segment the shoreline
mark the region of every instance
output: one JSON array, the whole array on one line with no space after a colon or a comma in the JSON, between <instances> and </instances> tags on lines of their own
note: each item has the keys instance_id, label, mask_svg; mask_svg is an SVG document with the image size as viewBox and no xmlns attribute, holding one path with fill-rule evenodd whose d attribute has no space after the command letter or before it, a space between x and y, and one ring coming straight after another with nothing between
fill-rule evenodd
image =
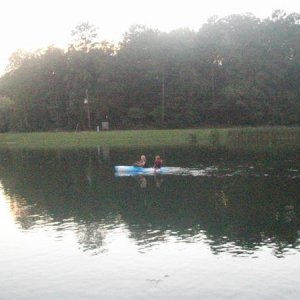
<instances>
[{"instance_id":1,"label":"shoreline","mask_svg":"<svg viewBox=\"0 0 300 300\"><path fill-rule=\"evenodd\" d=\"M294 147L298 148L300 145L300 127L243 127L221 128L177 129L141 130L122 130L102 131L98 132L94 131L72 132L45 132L23 133L0 133L0 149L18 149L22 148L29 149L54 149L87 148L100 146L119 147L141 147L182 146L217 147L235 148L244 147L254 148L267 147Z\"/></svg>"}]
</instances>

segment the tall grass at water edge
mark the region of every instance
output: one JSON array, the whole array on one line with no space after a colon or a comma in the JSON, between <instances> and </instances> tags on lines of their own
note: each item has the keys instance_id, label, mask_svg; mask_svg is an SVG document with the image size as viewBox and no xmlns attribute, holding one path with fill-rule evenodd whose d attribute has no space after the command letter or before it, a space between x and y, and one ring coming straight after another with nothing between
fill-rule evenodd
<instances>
[{"instance_id":1,"label":"tall grass at water edge","mask_svg":"<svg viewBox=\"0 0 300 300\"><path fill-rule=\"evenodd\" d=\"M260 149L273 149L285 147L288 148L300 148L300 127L269 127L254 128L234 128L229 130L227 135L225 147L230 148L235 148Z\"/></svg>"}]
</instances>

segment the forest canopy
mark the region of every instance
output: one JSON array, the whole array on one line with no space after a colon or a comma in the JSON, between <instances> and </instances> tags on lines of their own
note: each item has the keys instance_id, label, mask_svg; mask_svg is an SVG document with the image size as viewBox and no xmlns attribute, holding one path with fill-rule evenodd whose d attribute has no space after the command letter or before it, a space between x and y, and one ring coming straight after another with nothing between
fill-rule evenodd
<instances>
[{"instance_id":1,"label":"forest canopy","mask_svg":"<svg viewBox=\"0 0 300 300\"><path fill-rule=\"evenodd\" d=\"M111 128L123 129L132 128L173 128L209 126L260 125L299 125L300 115L300 14L296 13L289 14L277 9L268 19L260 19L251 14L232 15L222 18L212 17L197 31L185 28L166 33L140 25L134 25L124 34L123 39L117 46L99 38L96 27L88 23L79 24L71 33L74 41L67 49L61 49L53 46L31 53L19 50L12 54L6 72L0 79L0 132L19 131L41 131L87 129L94 129L104 121L109 121Z\"/></svg>"}]
</instances>

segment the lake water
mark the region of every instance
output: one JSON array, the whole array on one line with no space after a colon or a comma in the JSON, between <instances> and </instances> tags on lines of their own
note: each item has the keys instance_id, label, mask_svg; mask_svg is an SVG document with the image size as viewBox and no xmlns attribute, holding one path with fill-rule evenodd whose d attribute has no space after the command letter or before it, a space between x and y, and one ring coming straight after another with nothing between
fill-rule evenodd
<instances>
[{"instance_id":1,"label":"lake water","mask_svg":"<svg viewBox=\"0 0 300 300\"><path fill-rule=\"evenodd\" d=\"M300 294L300 155L295 151L260 152L232 151L192 148L148 149L111 149L100 147L96 149L64 151L0 151L0 299L267 299L298 299ZM186 171L179 174L157 176L133 176L115 177L113 165L129 165L145 153L151 162L156 154L160 154L168 166L181 167Z\"/></svg>"}]
</instances>

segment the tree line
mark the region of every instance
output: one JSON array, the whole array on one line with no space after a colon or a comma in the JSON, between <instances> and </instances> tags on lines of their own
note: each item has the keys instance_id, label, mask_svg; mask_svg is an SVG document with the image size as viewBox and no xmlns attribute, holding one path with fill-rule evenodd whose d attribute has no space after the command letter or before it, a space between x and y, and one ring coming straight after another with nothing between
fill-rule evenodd
<instances>
[{"instance_id":1,"label":"tree line","mask_svg":"<svg viewBox=\"0 0 300 300\"><path fill-rule=\"evenodd\" d=\"M17 131L85 130L94 129L104 121L109 121L110 127L118 129L135 128L169 128L211 126L254 125L298 125L300 118L300 13L287 14L277 9L270 18L260 19L251 14L232 15L222 18L212 17L197 31L183 28L167 33L140 25L134 25L123 35L123 39L117 46L99 38L96 27L88 23L82 23L72 31L73 41L66 50L52 46L30 53L19 50L12 54L6 72L0 79L0 132Z\"/></svg>"}]
</instances>

